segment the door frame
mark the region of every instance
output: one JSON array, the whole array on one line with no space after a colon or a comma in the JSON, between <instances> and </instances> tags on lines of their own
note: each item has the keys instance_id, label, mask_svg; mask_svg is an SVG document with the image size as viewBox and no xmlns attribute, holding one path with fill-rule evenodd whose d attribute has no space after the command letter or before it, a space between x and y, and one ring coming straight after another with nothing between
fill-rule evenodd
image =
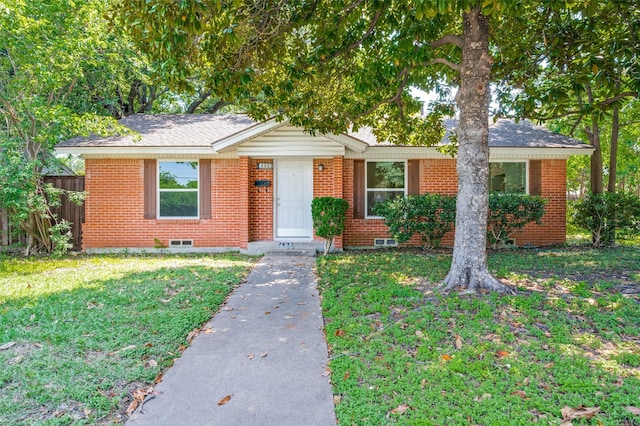
<instances>
[{"instance_id":1,"label":"door frame","mask_svg":"<svg viewBox=\"0 0 640 426\"><path fill-rule=\"evenodd\" d=\"M282 237L278 236L278 196L280 163L289 161L294 162L307 162L311 175L310 184L310 188L308 188L311 194L311 202L313 198L314 180L313 157L284 157L282 158L274 158L274 187L273 191L274 195L273 200L273 237L274 241L313 241L313 225L311 222L310 235L308 236L292 237ZM312 207L309 204L309 209Z\"/></svg>"}]
</instances>

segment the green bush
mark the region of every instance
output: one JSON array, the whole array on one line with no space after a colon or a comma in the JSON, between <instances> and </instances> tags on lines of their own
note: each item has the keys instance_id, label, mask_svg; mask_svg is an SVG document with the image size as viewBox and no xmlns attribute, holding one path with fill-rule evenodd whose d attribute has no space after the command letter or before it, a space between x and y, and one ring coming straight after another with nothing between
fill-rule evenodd
<instances>
[{"instance_id":1,"label":"green bush","mask_svg":"<svg viewBox=\"0 0 640 426\"><path fill-rule=\"evenodd\" d=\"M489 210L487 224L487 233L489 241L494 249L503 246L507 241L517 230L521 229L527 224L531 222L541 223L540 221L545 212L545 205L547 201L541 197L522 194L513 194L493 193L489 195Z\"/></svg>"},{"instance_id":2,"label":"green bush","mask_svg":"<svg viewBox=\"0 0 640 426\"><path fill-rule=\"evenodd\" d=\"M316 235L325 239L325 249L324 254L327 254L334 242L335 238L343 233L345 226L346 212L348 208L348 203L345 199L330 197L319 197L312 200L311 208L313 224Z\"/></svg>"},{"instance_id":3,"label":"green bush","mask_svg":"<svg viewBox=\"0 0 640 426\"><path fill-rule=\"evenodd\" d=\"M592 244L595 248L614 244L616 238L624 239L640 233L640 197L629 193L614 193L606 192L601 194L590 193L583 199L578 201L574 204L575 210L572 218L574 224L590 232L592 237Z\"/></svg>"},{"instance_id":4,"label":"green bush","mask_svg":"<svg viewBox=\"0 0 640 426\"><path fill-rule=\"evenodd\" d=\"M441 194L426 194L416 196L412 195L401 198L390 199L385 202L377 204L374 208L375 213L385 218L385 223L389 228L390 234L400 243L406 242L415 234L420 235L423 247L428 248L438 247L444 235L452 229L455 221L455 197Z\"/></svg>"}]
</instances>

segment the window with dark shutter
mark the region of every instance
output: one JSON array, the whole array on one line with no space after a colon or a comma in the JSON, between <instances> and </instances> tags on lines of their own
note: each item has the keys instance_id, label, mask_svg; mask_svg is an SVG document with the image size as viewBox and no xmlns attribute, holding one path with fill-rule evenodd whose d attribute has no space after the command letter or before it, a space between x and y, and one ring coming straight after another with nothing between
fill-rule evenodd
<instances>
[{"instance_id":1,"label":"window with dark shutter","mask_svg":"<svg viewBox=\"0 0 640 426\"><path fill-rule=\"evenodd\" d=\"M211 219L211 160L207 159L202 159L199 164L200 168L199 170L200 196L200 219Z\"/></svg>"},{"instance_id":2,"label":"window with dark shutter","mask_svg":"<svg viewBox=\"0 0 640 426\"><path fill-rule=\"evenodd\" d=\"M541 164L541 160L531 160L529 163L529 194L541 196L542 194Z\"/></svg>"},{"instance_id":3,"label":"window with dark shutter","mask_svg":"<svg viewBox=\"0 0 640 426\"><path fill-rule=\"evenodd\" d=\"M156 164L156 160L152 159L146 159L144 162L144 219L156 219L157 214L156 213L157 200L156 196L157 192L156 178L157 174Z\"/></svg>"},{"instance_id":4,"label":"window with dark shutter","mask_svg":"<svg viewBox=\"0 0 640 426\"><path fill-rule=\"evenodd\" d=\"M354 218L359 219L364 219L365 213L365 175L364 160L354 160L354 183L353 181L354 189Z\"/></svg>"},{"instance_id":5,"label":"window with dark shutter","mask_svg":"<svg viewBox=\"0 0 640 426\"><path fill-rule=\"evenodd\" d=\"M416 159L408 160L408 195L419 195L420 173L420 160Z\"/></svg>"}]
</instances>

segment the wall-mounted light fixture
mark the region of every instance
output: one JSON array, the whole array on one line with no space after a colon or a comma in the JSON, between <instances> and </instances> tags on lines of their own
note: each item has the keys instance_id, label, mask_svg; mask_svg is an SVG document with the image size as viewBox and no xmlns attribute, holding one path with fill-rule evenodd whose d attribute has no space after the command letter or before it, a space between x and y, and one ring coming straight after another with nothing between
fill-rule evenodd
<instances>
[{"instance_id":1,"label":"wall-mounted light fixture","mask_svg":"<svg viewBox=\"0 0 640 426\"><path fill-rule=\"evenodd\" d=\"M323 171L325 166L322 163L317 166L319 172L322 172Z\"/></svg>"}]
</instances>

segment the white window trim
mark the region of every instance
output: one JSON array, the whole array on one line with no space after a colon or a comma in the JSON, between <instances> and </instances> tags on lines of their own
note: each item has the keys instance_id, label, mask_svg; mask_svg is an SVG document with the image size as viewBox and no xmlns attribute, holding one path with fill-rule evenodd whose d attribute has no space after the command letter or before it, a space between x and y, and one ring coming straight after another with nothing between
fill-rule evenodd
<instances>
[{"instance_id":1,"label":"white window trim","mask_svg":"<svg viewBox=\"0 0 640 426\"><path fill-rule=\"evenodd\" d=\"M200 163L199 159L164 159L156 161L157 165L156 169L157 195L157 207L156 205L158 219L167 220L196 220L200 219ZM160 187L160 163L164 162L168 163L175 162L195 162L198 164L197 175L198 187L196 190L192 189L166 189L162 190ZM161 210L160 206L161 202L160 195L162 191L167 192L197 192L197 208L196 206L197 216L161 216Z\"/></svg>"},{"instance_id":2,"label":"white window trim","mask_svg":"<svg viewBox=\"0 0 640 426\"><path fill-rule=\"evenodd\" d=\"M401 160L397 159L373 159L371 160L365 160L365 166L364 187L365 196L364 196L365 219L383 219L383 216L368 215L369 208L368 203L368 195L369 191L368 182L368 170L367 163L390 162L404 162L404 196L407 196L408 188L408 159ZM386 189L372 188L371 190L379 191L383 191L394 192L399 190L398 188L392 189Z\"/></svg>"},{"instance_id":3,"label":"white window trim","mask_svg":"<svg viewBox=\"0 0 640 426\"><path fill-rule=\"evenodd\" d=\"M525 165L525 195L529 195L529 161L531 160L492 160L488 162L491 163L524 163Z\"/></svg>"}]
</instances>

